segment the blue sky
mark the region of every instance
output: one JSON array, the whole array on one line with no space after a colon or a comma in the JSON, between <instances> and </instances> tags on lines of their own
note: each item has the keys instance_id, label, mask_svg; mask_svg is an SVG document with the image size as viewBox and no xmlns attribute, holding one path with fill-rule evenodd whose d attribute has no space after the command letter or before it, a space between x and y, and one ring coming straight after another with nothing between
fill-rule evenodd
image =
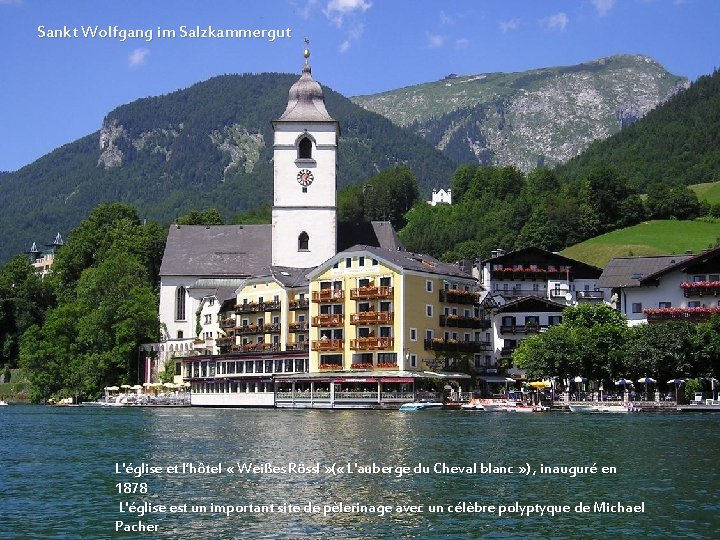
<instances>
[{"instance_id":1,"label":"blue sky","mask_svg":"<svg viewBox=\"0 0 720 540\"><path fill-rule=\"evenodd\" d=\"M718 0L462 0L272 0L258 1L122 0L0 0L0 170L15 170L58 147L99 129L104 116L117 106L146 96L164 94L223 73L300 72L304 36L311 39L313 76L322 83L348 96L374 93L438 79L450 73L467 74L520 71L533 68L574 64L618 53L638 53L653 57L671 72L693 79L712 72L720 63L720 40L717 36L720 8ZM226 38L182 37L181 27L285 31L291 37ZM102 37L82 34L96 27L110 36ZM158 37L158 28L175 32L175 37Z\"/></svg>"}]
</instances>

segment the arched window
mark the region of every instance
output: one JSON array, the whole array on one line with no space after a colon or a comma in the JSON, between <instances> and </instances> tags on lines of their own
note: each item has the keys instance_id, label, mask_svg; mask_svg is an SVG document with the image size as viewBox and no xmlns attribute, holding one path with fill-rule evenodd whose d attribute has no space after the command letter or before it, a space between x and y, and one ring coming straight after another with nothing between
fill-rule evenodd
<instances>
[{"instance_id":1,"label":"arched window","mask_svg":"<svg viewBox=\"0 0 720 540\"><path fill-rule=\"evenodd\" d=\"M299 159L312 159L312 141L307 137L303 137L300 141L298 146L299 150L298 155Z\"/></svg>"},{"instance_id":2,"label":"arched window","mask_svg":"<svg viewBox=\"0 0 720 540\"><path fill-rule=\"evenodd\" d=\"M179 286L176 291L176 320L186 320L186 290L183 286Z\"/></svg>"},{"instance_id":3,"label":"arched window","mask_svg":"<svg viewBox=\"0 0 720 540\"><path fill-rule=\"evenodd\" d=\"M177 334L177 338L179 339L183 339L184 335L183 331L182 330L178 330ZM179 348L179 345L178 346Z\"/></svg>"},{"instance_id":4,"label":"arched window","mask_svg":"<svg viewBox=\"0 0 720 540\"><path fill-rule=\"evenodd\" d=\"M309 249L309 236L304 230L298 237L298 251L308 251Z\"/></svg>"}]
</instances>

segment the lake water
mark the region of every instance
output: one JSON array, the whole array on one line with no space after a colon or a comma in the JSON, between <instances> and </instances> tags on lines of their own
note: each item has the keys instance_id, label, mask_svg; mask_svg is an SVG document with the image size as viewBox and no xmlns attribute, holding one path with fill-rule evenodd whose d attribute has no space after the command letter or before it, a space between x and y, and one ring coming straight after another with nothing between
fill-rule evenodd
<instances>
[{"instance_id":1,"label":"lake water","mask_svg":"<svg viewBox=\"0 0 720 540\"><path fill-rule=\"evenodd\" d=\"M644 537L720 538L720 414L655 414L607 415L472 413L457 411L326 411L91 408L12 405L0 408L0 539L94 538L355 538L611 538ZM140 522L144 532L121 531ZM641 513L619 512L643 505ZM258 470L237 470L252 463ZM128 466L138 467L133 475L126 472Z\"/></svg>"}]
</instances>

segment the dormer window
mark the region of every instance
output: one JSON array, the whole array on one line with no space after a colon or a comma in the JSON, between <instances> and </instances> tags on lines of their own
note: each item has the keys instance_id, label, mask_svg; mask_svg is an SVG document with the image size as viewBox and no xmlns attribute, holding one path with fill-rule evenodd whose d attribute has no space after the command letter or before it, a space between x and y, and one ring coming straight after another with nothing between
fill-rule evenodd
<instances>
[{"instance_id":1,"label":"dormer window","mask_svg":"<svg viewBox=\"0 0 720 540\"><path fill-rule=\"evenodd\" d=\"M300 141L298 145L298 159L312 159L312 141L307 137L303 137Z\"/></svg>"}]
</instances>

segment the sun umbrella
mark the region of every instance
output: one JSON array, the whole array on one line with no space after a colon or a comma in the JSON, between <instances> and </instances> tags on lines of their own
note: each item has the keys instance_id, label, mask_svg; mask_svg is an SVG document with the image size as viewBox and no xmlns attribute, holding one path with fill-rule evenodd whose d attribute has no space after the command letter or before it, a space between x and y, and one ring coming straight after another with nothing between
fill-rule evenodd
<instances>
[{"instance_id":1,"label":"sun umbrella","mask_svg":"<svg viewBox=\"0 0 720 540\"><path fill-rule=\"evenodd\" d=\"M146 387L152 387L153 385L154 384L150 382L146 382L141 386Z\"/></svg>"},{"instance_id":2,"label":"sun umbrella","mask_svg":"<svg viewBox=\"0 0 720 540\"><path fill-rule=\"evenodd\" d=\"M120 385L120 388L125 389L130 389L131 387L132 386L127 384L124 384Z\"/></svg>"},{"instance_id":3,"label":"sun umbrella","mask_svg":"<svg viewBox=\"0 0 720 540\"><path fill-rule=\"evenodd\" d=\"M647 377L642 377L638 379L637 383L651 384L656 382L653 378L649 377L645 376Z\"/></svg>"},{"instance_id":4,"label":"sun umbrella","mask_svg":"<svg viewBox=\"0 0 720 540\"><path fill-rule=\"evenodd\" d=\"M684 380L676 378L668 381L668 384L673 384L675 387L675 401L677 405L678 397L678 388L684 381Z\"/></svg>"},{"instance_id":5,"label":"sun umbrella","mask_svg":"<svg viewBox=\"0 0 720 540\"><path fill-rule=\"evenodd\" d=\"M162 386L166 388L175 388L175 384L174 383L166 382L168 383L164 383Z\"/></svg>"},{"instance_id":6,"label":"sun umbrella","mask_svg":"<svg viewBox=\"0 0 720 540\"><path fill-rule=\"evenodd\" d=\"M614 383L620 385L626 386L624 385L632 385L632 381L628 380L624 378L621 378Z\"/></svg>"},{"instance_id":7,"label":"sun umbrella","mask_svg":"<svg viewBox=\"0 0 720 540\"><path fill-rule=\"evenodd\" d=\"M142 385L138 384L131 386L131 389L136 390L140 390L144 387Z\"/></svg>"},{"instance_id":8,"label":"sun umbrella","mask_svg":"<svg viewBox=\"0 0 720 540\"><path fill-rule=\"evenodd\" d=\"M542 381L533 381L527 384L530 386L536 388L543 388L547 387L547 386L546 382Z\"/></svg>"},{"instance_id":9,"label":"sun umbrella","mask_svg":"<svg viewBox=\"0 0 720 540\"><path fill-rule=\"evenodd\" d=\"M108 386L110 387L106 387L105 390L110 391L118 391L119 389L119 387L117 386Z\"/></svg>"},{"instance_id":10,"label":"sun umbrella","mask_svg":"<svg viewBox=\"0 0 720 540\"><path fill-rule=\"evenodd\" d=\"M574 380L575 383L581 383L586 381L587 379L579 375L575 377Z\"/></svg>"}]
</instances>

